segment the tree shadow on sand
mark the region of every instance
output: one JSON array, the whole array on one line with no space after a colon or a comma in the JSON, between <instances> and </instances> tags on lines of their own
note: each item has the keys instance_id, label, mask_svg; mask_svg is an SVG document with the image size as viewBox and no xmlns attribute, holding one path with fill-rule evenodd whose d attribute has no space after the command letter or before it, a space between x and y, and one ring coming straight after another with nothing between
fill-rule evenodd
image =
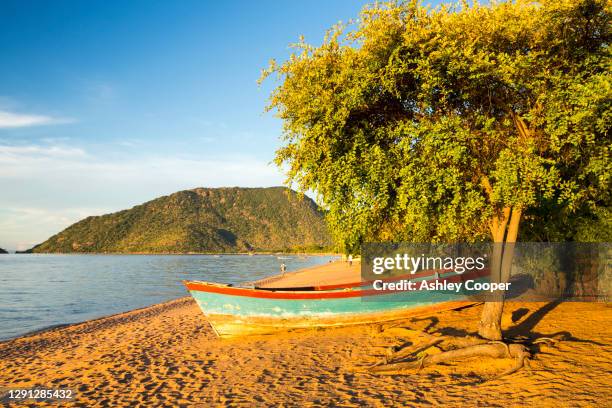
<instances>
[{"instance_id":1,"label":"tree shadow on sand","mask_svg":"<svg viewBox=\"0 0 612 408\"><path fill-rule=\"evenodd\" d=\"M574 337L569 331L563 331L547 334L541 333L534 330L536 326L540 323L545 316L561 304L564 301L561 299L557 299L546 304L537 310L531 313L526 319L505 331L504 334L506 338L523 338L527 339L550 338L558 339L560 341L586 343L601 346L605 345L604 344L591 340ZM526 308L521 308L514 311L513 314L518 311L522 311Z\"/></svg>"},{"instance_id":2,"label":"tree shadow on sand","mask_svg":"<svg viewBox=\"0 0 612 408\"><path fill-rule=\"evenodd\" d=\"M496 358L514 358L518 364L493 379L512 374L528 363L529 359L545 353L541 350L543 345L553 346L560 342L576 342L604 346L602 344L592 340L577 338L568 331L561 331L548 334L539 332L534 329L545 317L562 303L563 299L558 299L547 303L531 313L521 321L523 317L529 313L530 309L522 307L512 311L512 319L515 325L504 331L504 339L514 342L508 343L483 340L475 331L469 331L452 327L438 327L439 319L434 316L411 319L409 324L395 325L388 327L382 331L393 328L402 339L406 336L412 339L390 349L382 362L370 367L370 371L380 374L397 374L408 371L420 371L423 367L434 364L426 364L428 360L434 360L439 354L428 355L427 350L433 348L441 349L441 343L445 343L449 345L443 353L456 353L461 358L461 349L468 347L486 349L485 355ZM491 380L475 374L471 373L459 376L457 385L474 385ZM409 326L424 321L429 322L423 329L417 330ZM435 363L445 365L445 360ZM510 307L511 303L505 306Z\"/></svg>"}]
</instances>

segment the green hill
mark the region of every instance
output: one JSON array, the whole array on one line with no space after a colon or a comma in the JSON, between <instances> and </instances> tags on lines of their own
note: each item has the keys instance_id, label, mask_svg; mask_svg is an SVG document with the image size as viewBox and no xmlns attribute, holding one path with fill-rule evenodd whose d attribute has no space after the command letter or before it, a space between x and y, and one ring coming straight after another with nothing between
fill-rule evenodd
<instances>
[{"instance_id":1,"label":"green hill","mask_svg":"<svg viewBox=\"0 0 612 408\"><path fill-rule=\"evenodd\" d=\"M129 209L106 215L88 217L74 224L28 251L38 253L173 253L318 250L331 244L321 211L308 196L300 199L296 192L283 187L259 188L236 188L196 188L161 197Z\"/></svg>"}]
</instances>

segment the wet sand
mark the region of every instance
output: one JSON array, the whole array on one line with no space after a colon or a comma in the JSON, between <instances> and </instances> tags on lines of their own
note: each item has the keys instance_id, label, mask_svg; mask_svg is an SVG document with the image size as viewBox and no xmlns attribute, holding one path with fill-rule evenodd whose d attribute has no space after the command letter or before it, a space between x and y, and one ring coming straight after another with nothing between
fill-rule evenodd
<instances>
[{"instance_id":1,"label":"wet sand","mask_svg":"<svg viewBox=\"0 0 612 408\"><path fill-rule=\"evenodd\" d=\"M376 376L363 371L364 366L378 361L386 347L402 344L401 332L386 325L370 325L298 332L230 340L218 340L193 301L188 297L155 306L0 343L0 387L66 387L75 390L76 399L62 406L272 406L449 406L526 407L607 406L612 398L612 307L601 303L508 303L503 321L508 335L555 336L565 339L556 347L542 346L531 363L531 368L500 379L483 382L513 365L513 360L479 358L455 364L433 367L404 375ZM397 326L438 333L459 335L474 332L481 305L457 311L435 313L415 321L396 322Z\"/></svg>"}]
</instances>

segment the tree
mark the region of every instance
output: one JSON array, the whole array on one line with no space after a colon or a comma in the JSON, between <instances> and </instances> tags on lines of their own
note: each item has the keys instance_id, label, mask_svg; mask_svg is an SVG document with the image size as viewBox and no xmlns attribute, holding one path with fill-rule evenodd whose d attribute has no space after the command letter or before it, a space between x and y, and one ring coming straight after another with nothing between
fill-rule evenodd
<instances>
[{"instance_id":1,"label":"tree","mask_svg":"<svg viewBox=\"0 0 612 408\"><path fill-rule=\"evenodd\" d=\"M312 46L300 40L290 58L279 65L273 60L263 77L276 74L280 84L272 93L269 106L284 121L283 145L276 153L276 164L288 166L288 182L316 192L327 213L331 231L348 252L365 241L472 242L489 240L496 243L491 266L501 280L507 280L522 218L534 223L545 212L591 212L610 206L610 131L612 90L610 72L610 4L604 0L521 0L430 9L415 1L366 5L357 22L330 28L321 47ZM500 340L503 301L485 303L478 332L485 339Z\"/></svg>"}]
</instances>

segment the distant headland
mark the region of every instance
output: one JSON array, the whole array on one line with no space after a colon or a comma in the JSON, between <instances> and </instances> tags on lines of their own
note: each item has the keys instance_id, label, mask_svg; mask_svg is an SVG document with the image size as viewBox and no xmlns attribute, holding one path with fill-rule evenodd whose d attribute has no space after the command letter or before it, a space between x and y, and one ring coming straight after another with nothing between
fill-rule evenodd
<instances>
[{"instance_id":1,"label":"distant headland","mask_svg":"<svg viewBox=\"0 0 612 408\"><path fill-rule=\"evenodd\" d=\"M74 224L40 244L24 253L178 253L295 252L319 252L331 249L331 239L324 221L323 213L313 200L284 187L254 188L233 187L229 188L196 188L161 197L126 210L100 216L90 216Z\"/></svg>"}]
</instances>

